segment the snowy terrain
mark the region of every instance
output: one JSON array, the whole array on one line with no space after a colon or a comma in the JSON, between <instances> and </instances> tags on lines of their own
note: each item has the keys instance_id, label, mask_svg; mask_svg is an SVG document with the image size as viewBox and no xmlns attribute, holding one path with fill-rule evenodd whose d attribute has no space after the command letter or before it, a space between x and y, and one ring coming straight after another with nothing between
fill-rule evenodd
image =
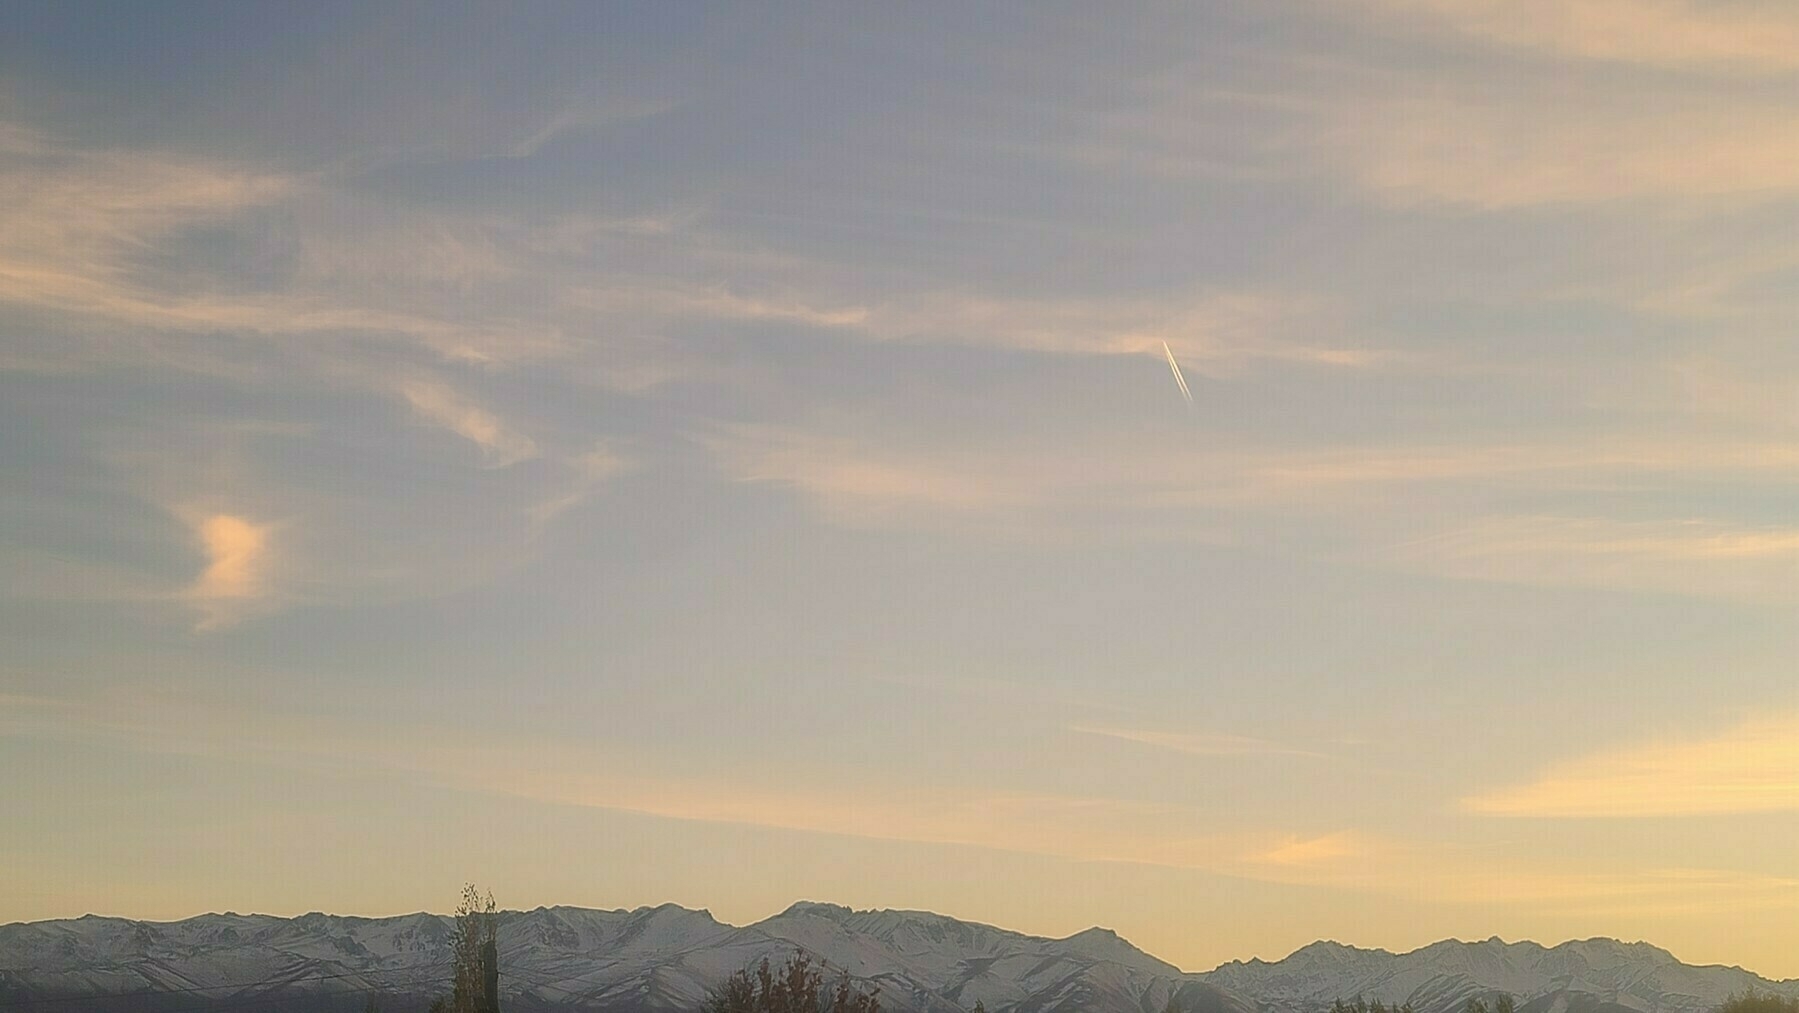
<instances>
[{"instance_id":1,"label":"snowy terrain","mask_svg":"<svg viewBox=\"0 0 1799 1013\"><path fill-rule=\"evenodd\" d=\"M591 1009L620 1013L698 1009L710 989L736 970L802 950L834 972L879 987L884 1008L903 1013L950 1013L982 1003L995 1013L1161 1013L1172 996L1187 1013L1306 1013L1358 995L1395 1004L1410 1001L1420 1013L1455 1013L1473 995L1503 992L1517 997L1525 1013L1684 1013L1711 1009L1732 992L1752 987L1799 995L1799 982L1775 983L1734 968L1688 966L1656 947L1597 939L1547 948L1531 943L1445 941L1404 955L1316 942L1277 962L1233 962L1205 974L1187 974L1097 927L1063 939L1041 938L919 911L855 911L834 905L801 903L765 921L738 928L676 905L613 912L561 907L503 913L500 940L503 990L511 1010ZM446 989L450 919L426 914L374 919L311 914L293 918L226 913L161 924L100 917L0 926L0 1007L9 1010L299 1011L360 1010L366 996L378 992L385 1012L415 1009Z\"/></svg>"},{"instance_id":2,"label":"snowy terrain","mask_svg":"<svg viewBox=\"0 0 1799 1013\"><path fill-rule=\"evenodd\" d=\"M1278 1007L1299 1010L1325 1008L1337 998L1360 996L1390 1004L1410 1002L1419 1011L1449 1011L1462 1009L1470 997L1503 994L1513 995L1527 1013L1655 1013L1712 1009L1732 994L1752 988L1799 996L1799 981L1773 982L1736 967L1687 965L1656 946L1599 938L1546 947L1530 941L1507 943L1495 938L1480 942L1443 941L1403 954L1326 942L1312 943L1279 962L1230 962L1202 976L1207 981Z\"/></svg>"}]
</instances>

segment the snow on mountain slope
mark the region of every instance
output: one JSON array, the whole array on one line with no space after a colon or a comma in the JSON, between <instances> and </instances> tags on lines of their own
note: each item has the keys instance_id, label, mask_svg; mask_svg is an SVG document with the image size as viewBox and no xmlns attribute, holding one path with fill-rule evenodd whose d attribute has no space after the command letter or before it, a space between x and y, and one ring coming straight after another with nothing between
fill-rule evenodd
<instances>
[{"instance_id":1,"label":"snow on mountain slope","mask_svg":"<svg viewBox=\"0 0 1799 1013\"><path fill-rule=\"evenodd\" d=\"M1195 1013L1255 1013L1254 1005L1196 981L1101 929L1060 940L1035 937L924 912L866 911L804 902L756 925L739 928L674 905L623 912L557 907L502 914L499 936L503 990L518 1006L618 1011L695 1010L728 975L767 960L776 965L803 950L829 973L843 972L880 989L884 1007L897 1013L951 1013L981 1000L994 1010L1024 1013L1158 1013L1177 990L1192 997ZM164 924L93 918L0 927L0 1004L12 999L170 992L192 997L198 1004L313 993L321 1001L379 990L403 1001L444 991L451 920L426 913L379 920L314 914L289 919L223 914Z\"/></svg>"},{"instance_id":2,"label":"snow on mountain slope","mask_svg":"<svg viewBox=\"0 0 1799 1013\"><path fill-rule=\"evenodd\" d=\"M1058 948L1096 960L1109 961L1150 973L1169 976L1177 976L1183 973L1178 968L1135 947L1111 929L1093 927L1059 941Z\"/></svg>"},{"instance_id":3,"label":"snow on mountain slope","mask_svg":"<svg viewBox=\"0 0 1799 1013\"><path fill-rule=\"evenodd\" d=\"M1313 943L1278 962L1232 962L1197 977L1263 1001L1302 1011L1327 1007L1338 998L1363 997L1392 1005L1410 1002L1419 1013L1450 1013L1461 1009L1471 997L1503 993L1519 998L1534 1013L1595 1013L1587 996L1608 1005L1649 1013L1710 1010L1733 993L1752 988L1799 995L1799 982L1773 982L1737 968L1686 966L1666 951L1645 943L1624 943L1608 939L1573 941L1549 948L1530 941L1507 943L1495 937L1481 942L1443 941L1403 954L1355 948L1332 942Z\"/></svg>"},{"instance_id":4,"label":"snow on mountain slope","mask_svg":"<svg viewBox=\"0 0 1799 1013\"><path fill-rule=\"evenodd\" d=\"M1053 940L919 911L861 911L804 901L753 926L734 927L678 905L611 911L561 907L502 913L499 937L503 989L510 1009L649 1013L698 1009L726 976L767 959L774 965L803 950L825 969L880 988L883 1007L896 1013L955 1013L981 1003L994 1013L1161 1013L1172 997L1186 1013L1310 1013L1358 995L1392 1004L1411 1002L1418 1013L1458 1013L1470 996L1506 993L1520 1000L1520 1013L1705 1013L1731 993L1751 987L1799 996L1799 982L1773 983L1737 968L1689 966L1653 946L1598 939L1560 944L1443 941L1403 955L1319 941L1278 962L1232 962L1206 974L1185 974L1103 928ZM48 998L47 1009L222 1010L249 1003L282 1013L359 1009L363 995L380 991L393 1011L418 1007L447 988L451 919L428 913L376 919L313 914L291 918L226 913L161 924L99 917L0 926L0 1007L23 1010ZM103 996L132 997L108 1006Z\"/></svg>"},{"instance_id":5,"label":"snow on mountain slope","mask_svg":"<svg viewBox=\"0 0 1799 1013\"><path fill-rule=\"evenodd\" d=\"M1173 991L1188 984L1178 969L1131 946L1108 930L1092 929L1061 940L1031 936L927 912L907 911L854 911L840 906L803 902L751 927L790 942L832 966L879 985L885 1002L899 1001L922 1010L943 1004L969 1009L978 1001L990 1009L1047 1010L1103 1009L1160 1011ZM1219 995L1219 1004L1248 1011L1250 1005Z\"/></svg>"}]
</instances>

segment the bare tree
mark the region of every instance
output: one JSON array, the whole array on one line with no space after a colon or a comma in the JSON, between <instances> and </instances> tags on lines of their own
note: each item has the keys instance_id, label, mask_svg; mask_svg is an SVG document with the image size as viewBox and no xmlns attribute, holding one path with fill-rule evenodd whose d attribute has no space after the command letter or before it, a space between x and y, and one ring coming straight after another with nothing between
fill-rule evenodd
<instances>
[{"instance_id":1,"label":"bare tree","mask_svg":"<svg viewBox=\"0 0 1799 1013\"><path fill-rule=\"evenodd\" d=\"M462 898L455 912L455 925L451 936L453 987L449 1013L498 1013L497 913L491 893L482 894L472 883L464 886Z\"/></svg>"},{"instance_id":2,"label":"bare tree","mask_svg":"<svg viewBox=\"0 0 1799 1013\"><path fill-rule=\"evenodd\" d=\"M1752 986L1749 990L1741 994L1733 992L1719 1009L1719 1013L1799 1013L1799 998L1758 991Z\"/></svg>"},{"instance_id":3,"label":"bare tree","mask_svg":"<svg viewBox=\"0 0 1799 1013\"><path fill-rule=\"evenodd\" d=\"M707 1004L707 1013L881 1013L876 990L863 992L854 987L846 972L829 991L824 986L823 973L813 968L805 954L796 954L782 969L774 972L765 958L754 972L738 971L713 993Z\"/></svg>"}]
</instances>

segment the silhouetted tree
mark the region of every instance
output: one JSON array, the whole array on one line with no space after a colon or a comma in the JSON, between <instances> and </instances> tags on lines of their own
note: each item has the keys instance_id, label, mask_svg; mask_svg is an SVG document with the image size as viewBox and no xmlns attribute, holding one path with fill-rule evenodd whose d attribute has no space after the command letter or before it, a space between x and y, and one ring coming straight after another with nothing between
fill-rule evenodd
<instances>
[{"instance_id":1,"label":"silhouetted tree","mask_svg":"<svg viewBox=\"0 0 1799 1013\"><path fill-rule=\"evenodd\" d=\"M754 972L739 971L713 992L706 1006L707 1013L881 1013L876 991L862 992L853 986L847 973L841 976L833 988L825 990L822 972L814 969L805 954L797 954L776 973L765 958Z\"/></svg>"},{"instance_id":2,"label":"silhouetted tree","mask_svg":"<svg viewBox=\"0 0 1799 1013\"><path fill-rule=\"evenodd\" d=\"M851 983L849 976L846 971L839 978L835 989L832 995L829 1013L880 1013L880 1006L874 990L866 993L857 990Z\"/></svg>"},{"instance_id":3,"label":"silhouetted tree","mask_svg":"<svg viewBox=\"0 0 1799 1013\"><path fill-rule=\"evenodd\" d=\"M1751 988L1742 994L1732 993L1719 1008L1718 1013L1799 1013L1799 998L1763 992Z\"/></svg>"},{"instance_id":4,"label":"silhouetted tree","mask_svg":"<svg viewBox=\"0 0 1799 1013\"><path fill-rule=\"evenodd\" d=\"M451 937L452 963L452 993L448 1013L498 1013L497 914L491 893L483 895L473 884L467 884L455 914L455 924Z\"/></svg>"}]
</instances>

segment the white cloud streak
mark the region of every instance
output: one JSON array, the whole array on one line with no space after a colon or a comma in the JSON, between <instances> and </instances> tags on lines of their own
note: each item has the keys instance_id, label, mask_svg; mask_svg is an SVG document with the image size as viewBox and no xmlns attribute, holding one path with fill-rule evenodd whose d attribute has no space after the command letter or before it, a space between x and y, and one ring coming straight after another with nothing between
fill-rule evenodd
<instances>
[{"instance_id":1,"label":"white cloud streak","mask_svg":"<svg viewBox=\"0 0 1799 1013\"><path fill-rule=\"evenodd\" d=\"M1165 340L1162 345L1163 351L1174 378L1184 399L1190 406L1193 402L1193 397L1176 359Z\"/></svg>"},{"instance_id":2,"label":"white cloud streak","mask_svg":"<svg viewBox=\"0 0 1799 1013\"><path fill-rule=\"evenodd\" d=\"M536 456L539 450L529 437L510 428L491 412L475 404L446 384L429 380L418 379L402 382L399 391L421 419L450 431L477 446L488 466L502 468Z\"/></svg>"}]
</instances>

